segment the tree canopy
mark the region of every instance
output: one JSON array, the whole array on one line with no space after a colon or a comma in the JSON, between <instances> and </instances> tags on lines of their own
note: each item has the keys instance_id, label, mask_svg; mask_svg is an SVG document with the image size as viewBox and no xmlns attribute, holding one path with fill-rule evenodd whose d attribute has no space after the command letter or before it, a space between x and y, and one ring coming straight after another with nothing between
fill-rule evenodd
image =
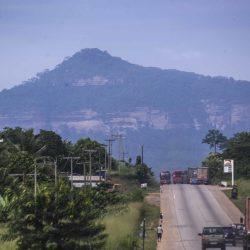
<instances>
[{"instance_id":1,"label":"tree canopy","mask_svg":"<svg viewBox=\"0 0 250 250\"><path fill-rule=\"evenodd\" d=\"M218 148L220 149L224 149L222 148L225 147L225 143L227 142L227 138L218 130L216 129L212 129L211 131L210 129L205 137L202 141L202 143L205 143L209 145L211 147L209 148L214 148L214 153L216 153Z\"/></svg>"}]
</instances>

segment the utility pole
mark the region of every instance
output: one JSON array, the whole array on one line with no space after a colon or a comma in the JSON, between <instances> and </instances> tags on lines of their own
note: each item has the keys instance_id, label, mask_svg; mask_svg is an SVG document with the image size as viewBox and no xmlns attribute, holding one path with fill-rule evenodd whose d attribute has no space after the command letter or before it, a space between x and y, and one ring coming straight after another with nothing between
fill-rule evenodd
<instances>
[{"instance_id":1,"label":"utility pole","mask_svg":"<svg viewBox=\"0 0 250 250\"><path fill-rule=\"evenodd\" d=\"M112 159L112 142L116 140L111 138L106 140L104 140L108 142L108 169L110 170L111 169Z\"/></svg>"},{"instance_id":2,"label":"utility pole","mask_svg":"<svg viewBox=\"0 0 250 250\"><path fill-rule=\"evenodd\" d=\"M35 205L36 206L37 191L37 165L35 161L34 179L34 191Z\"/></svg>"},{"instance_id":3,"label":"utility pole","mask_svg":"<svg viewBox=\"0 0 250 250\"><path fill-rule=\"evenodd\" d=\"M123 139L125 138L122 134L116 133L118 134L112 134L112 137L117 140L118 140L118 158L120 162L123 161L124 151L124 146Z\"/></svg>"},{"instance_id":4,"label":"utility pole","mask_svg":"<svg viewBox=\"0 0 250 250\"><path fill-rule=\"evenodd\" d=\"M144 147L145 146L141 145L141 162L142 166L144 162Z\"/></svg>"},{"instance_id":5,"label":"utility pole","mask_svg":"<svg viewBox=\"0 0 250 250\"><path fill-rule=\"evenodd\" d=\"M142 250L143 249L144 250L145 248L145 244L146 230L146 220L144 217L143 222L143 227L142 236L143 240L142 238L143 242Z\"/></svg>"},{"instance_id":6,"label":"utility pole","mask_svg":"<svg viewBox=\"0 0 250 250\"><path fill-rule=\"evenodd\" d=\"M86 186L86 171L85 162L84 161L76 164L82 165L81 164L83 165L83 169L84 181L84 186Z\"/></svg>"},{"instance_id":7,"label":"utility pole","mask_svg":"<svg viewBox=\"0 0 250 250\"><path fill-rule=\"evenodd\" d=\"M79 157L63 157L63 159L70 160L71 164L71 190L73 190L73 160L77 160L81 158Z\"/></svg>"},{"instance_id":8,"label":"utility pole","mask_svg":"<svg viewBox=\"0 0 250 250\"><path fill-rule=\"evenodd\" d=\"M96 152L98 150L85 150L83 151L89 153L89 162L90 170L89 168L90 174L89 172L90 176L90 185L92 188L92 154Z\"/></svg>"},{"instance_id":9,"label":"utility pole","mask_svg":"<svg viewBox=\"0 0 250 250\"><path fill-rule=\"evenodd\" d=\"M57 185L57 157L54 162L54 170L55 172L54 171L55 181L55 188Z\"/></svg>"}]
</instances>

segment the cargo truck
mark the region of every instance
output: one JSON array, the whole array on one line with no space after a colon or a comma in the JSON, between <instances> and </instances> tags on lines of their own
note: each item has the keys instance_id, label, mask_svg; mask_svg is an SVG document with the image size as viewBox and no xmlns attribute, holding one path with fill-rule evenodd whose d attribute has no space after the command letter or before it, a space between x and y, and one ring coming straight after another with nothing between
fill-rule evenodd
<instances>
[{"instance_id":1,"label":"cargo truck","mask_svg":"<svg viewBox=\"0 0 250 250\"><path fill-rule=\"evenodd\" d=\"M179 170L175 170L177 171L173 171L172 175L173 183L174 184L182 184L183 182L183 171Z\"/></svg>"},{"instance_id":2,"label":"cargo truck","mask_svg":"<svg viewBox=\"0 0 250 250\"><path fill-rule=\"evenodd\" d=\"M169 171L161 171L160 174L160 184L162 185L167 184L171 184L171 175Z\"/></svg>"},{"instance_id":3,"label":"cargo truck","mask_svg":"<svg viewBox=\"0 0 250 250\"><path fill-rule=\"evenodd\" d=\"M193 184L197 184L197 168L188 168L188 173L187 171L188 179L188 183Z\"/></svg>"},{"instance_id":4,"label":"cargo truck","mask_svg":"<svg viewBox=\"0 0 250 250\"><path fill-rule=\"evenodd\" d=\"M188 178L188 171L186 170L184 171L182 171L182 184L186 184L189 183Z\"/></svg>"},{"instance_id":5,"label":"cargo truck","mask_svg":"<svg viewBox=\"0 0 250 250\"><path fill-rule=\"evenodd\" d=\"M199 167L197 170L197 184L208 184L209 180L208 175L208 168L206 167Z\"/></svg>"},{"instance_id":6,"label":"cargo truck","mask_svg":"<svg viewBox=\"0 0 250 250\"><path fill-rule=\"evenodd\" d=\"M246 198L245 211L245 235L243 241L243 250L250 250L250 197L248 197Z\"/></svg>"}]
</instances>

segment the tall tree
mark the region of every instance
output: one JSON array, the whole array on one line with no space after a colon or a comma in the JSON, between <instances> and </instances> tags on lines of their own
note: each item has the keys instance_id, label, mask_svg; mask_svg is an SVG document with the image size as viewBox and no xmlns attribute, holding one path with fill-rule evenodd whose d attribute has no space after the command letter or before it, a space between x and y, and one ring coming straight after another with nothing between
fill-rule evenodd
<instances>
[{"instance_id":1,"label":"tall tree","mask_svg":"<svg viewBox=\"0 0 250 250\"><path fill-rule=\"evenodd\" d=\"M10 201L11 208L7 224L9 229L4 238L8 240L16 238L18 249L65 249L102 249L105 242L104 226L97 221L106 211L106 207L109 201L110 193L99 190L88 189L74 189L72 192L68 184L60 182L56 189L46 186L40 187L35 203L33 193L28 189L24 187L19 194Z\"/></svg>"},{"instance_id":2,"label":"tall tree","mask_svg":"<svg viewBox=\"0 0 250 250\"><path fill-rule=\"evenodd\" d=\"M209 148L214 148L214 153L217 153L217 148L222 149L226 142L227 142L227 139L219 130L215 129L211 129L213 130L209 130L207 134L203 140L202 139L202 143L205 143L209 145L211 147Z\"/></svg>"},{"instance_id":3,"label":"tall tree","mask_svg":"<svg viewBox=\"0 0 250 250\"><path fill-rule=\"evenodd\" d=\"M36 137L37 142L37 146L36 150L39 150L41 147L46 146L45 150L43 150L42 155L47 156L53 157L55 158L57 156L67 154L67 149L66 144L59 135L52 131L40 130L40 132Z\"/></svg>"},{"instance_id":4,"label":"tall tree","mask_svg":"<svg viewBox=\"0 0 250 250\"><path fill-rule=\"evenodd\" d=\"M233 137L228 140L227 147L224 151L223 153L223 157L226 158L234 159L235 163L235 171L236 175L250 178L250 132L242 132L235 134Z\"/></svg>"},{"instance_id":5,"label":"tall tree","mask_svg":"<svg viewBox=\"0 0 250 250\"><path fill-rule=\"evenodd\" d=\"M211 154L203 160L202 165L204 167L208 167L209 173L209 177L212 182L217 182L221 181L223 174L223 160L221 155L219 154Z\"/></svg>"}]
</instances>

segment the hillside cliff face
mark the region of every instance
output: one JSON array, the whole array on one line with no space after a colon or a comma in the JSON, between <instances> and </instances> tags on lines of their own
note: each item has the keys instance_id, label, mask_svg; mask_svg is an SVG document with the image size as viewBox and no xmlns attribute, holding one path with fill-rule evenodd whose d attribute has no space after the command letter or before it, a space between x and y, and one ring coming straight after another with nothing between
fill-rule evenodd
<instances>
[{"instance_id":1,"label":"hillside cliff face","mask_svg":"<svg viewBox=\"0 0 250 250\"><path fill-rule=\"evenodd\" d=\"M81 136L90 136L96 139L103 140L113 133L121 133L125 135L129 155L135 156L138 152L140 144L144 144L146 160L157 169L164 167L172 168L198 164L202 157L207 152L207 148L200 143L209 128L218 128L228 135L238 131L250 129L250 83L245 81L236 81L231 78L205 76L174 70L163 70L158 68L144 67L129 63L117 57L113 57L106 52L95 49L85 49L66 59L52 70L45 71L22 84L9 90L5 90L0 93L0 128L8 126L17 126L50 129L55 130L65 137L74 140Z\"/></svg>"}]
</instances>

